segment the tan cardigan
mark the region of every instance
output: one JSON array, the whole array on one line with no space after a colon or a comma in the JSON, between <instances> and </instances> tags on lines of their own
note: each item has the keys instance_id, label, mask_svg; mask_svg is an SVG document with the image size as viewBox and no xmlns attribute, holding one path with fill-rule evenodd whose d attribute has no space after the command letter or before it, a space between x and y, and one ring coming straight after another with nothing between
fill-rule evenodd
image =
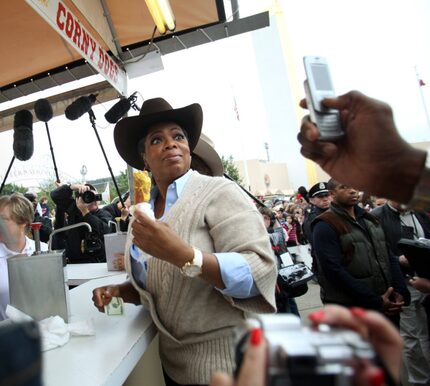
<instances>
[{"instance_id":1,"label":"tan cardigan","mask_svg":"<svg viewBox=\"0 0 430 386\"><path fill-rule=\"evenodd\" d=\"M160 356L164 369L172 379L181 384L208 384L213 371L224 371L231 374L234 368L234 350L233 330L245 317L245 313L270 313L276 311L275 298L276 268L268 236L259 212L235 183L221 177L209 177L193 172L186 184L182 194L165 217L165 222L171 226L186 243L206 252L240 252L250 265L253 277L261 295L246 299L236 299L223 295L210 284L201 278L189 278L182 275L179 268L155 257L149 260L146 290L141 289L131 276L131 268L129 251L132 241L130 226L126 247L126 268L132 283L139 293L143 304L149 308L152 317L160 333Z\"/></svg>"}]
</instances>

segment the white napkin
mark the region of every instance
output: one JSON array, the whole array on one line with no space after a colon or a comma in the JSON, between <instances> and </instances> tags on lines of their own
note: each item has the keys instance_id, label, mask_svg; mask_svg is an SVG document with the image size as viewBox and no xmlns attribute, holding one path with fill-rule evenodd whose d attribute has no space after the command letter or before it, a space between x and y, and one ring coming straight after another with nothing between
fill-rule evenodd
<instances>
[{"instance_id":1,"label":"white napkin","mask_svg":"<svg viewBox=\"0 0 430 386\"><path fill-rule=\"evenodd\" d=\"M92 319L79 321L67 324L60 316L52 316L38 322L39 328L40 327L42 351L47 351L65 345L69 340L71 336L88 336L95 335L95 331ZM12 322L20 322L34 320L29 316L11 305L7 305L6 314Z\"/></svg>"}]
</instances>

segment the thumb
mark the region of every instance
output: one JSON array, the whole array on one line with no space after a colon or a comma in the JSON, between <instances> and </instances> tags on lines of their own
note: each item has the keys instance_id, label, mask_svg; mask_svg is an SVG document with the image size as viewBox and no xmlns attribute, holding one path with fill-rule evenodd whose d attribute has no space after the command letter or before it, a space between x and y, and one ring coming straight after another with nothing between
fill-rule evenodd
<instances>
[{"instance_id":1,"label":"thumb","mask_svg":"<svg viewBox=\"0 0 430 386\"><path fill-rule=\"evenodd\" d=\"M215 373L212 377L211 381L210 386L233 386L233 382L231 378L227 374L223 373Z\"/></svg>"},{"instance_id":2,"label":"thumb","mask_svg":"<svg viewBox=\"0 0 430 386\"><path fill-rule=\"evenodd\" d=\"M393 287L389 287L386 292L385 292L383 296L387 297L387 298L394 292L394 288Z\"/></svg>"}]
</instances>

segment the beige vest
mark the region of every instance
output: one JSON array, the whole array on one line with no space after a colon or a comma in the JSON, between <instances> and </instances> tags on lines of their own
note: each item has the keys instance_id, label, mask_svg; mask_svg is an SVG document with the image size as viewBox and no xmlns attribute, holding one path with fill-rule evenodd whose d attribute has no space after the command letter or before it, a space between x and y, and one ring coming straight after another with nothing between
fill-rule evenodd
<instances>
[{"instance_id":1,"label":"beige vest","mask_svg":"<svg viewBox=\"0 0 430 386\"><path fill-rule=\"evenodd\" d=\"M275 311L275 298L276 268L266 230L260 214L236 184L223 178L203 176L194 171L188 181L181 196L172 207L165 218L165 222L187 243L205 252L237 252L242 254L250 266L254 280L262 295L247 299L235 299L223 295L207 282L200 278L189 278L182 275L178 267L156 258L151 258L148 263L146 290L141 289L135 282L130 274L130 260L129 251L132 241L130 226L126 249L126 267L131 281L140 294L142 303L149 308L152 317L160 333L160 355L163 367L170 377L180 384L208 384L213 371L224 371L231 374L234 367L234 345L233 328L244 320L246 313L269 313Z\"/></svg>"}]
</instances>

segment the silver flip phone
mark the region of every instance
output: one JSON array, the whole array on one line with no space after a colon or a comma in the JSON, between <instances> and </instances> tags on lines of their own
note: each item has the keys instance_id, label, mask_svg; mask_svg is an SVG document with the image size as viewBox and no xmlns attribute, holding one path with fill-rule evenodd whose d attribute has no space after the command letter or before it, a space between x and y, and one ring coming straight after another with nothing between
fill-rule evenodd
<instances>
[{"instance_id":1,"label":"silver flip phone","mask_svg":"<svg viewBox=\"0 0 430 386\"><path fill-rule=\"evenodd\" d=\"M318 127L320 134L319 140L334 141L343 137L344 133L341 127L339 111L334 109L329 109L323 106L321 102L325 97L336 97L332 83L327 62L325 58L314 56L305 56L303 59L307 78L304 82L304 86L307 104L310 114L310 119Z\"/></svg>"}]
</instances>

